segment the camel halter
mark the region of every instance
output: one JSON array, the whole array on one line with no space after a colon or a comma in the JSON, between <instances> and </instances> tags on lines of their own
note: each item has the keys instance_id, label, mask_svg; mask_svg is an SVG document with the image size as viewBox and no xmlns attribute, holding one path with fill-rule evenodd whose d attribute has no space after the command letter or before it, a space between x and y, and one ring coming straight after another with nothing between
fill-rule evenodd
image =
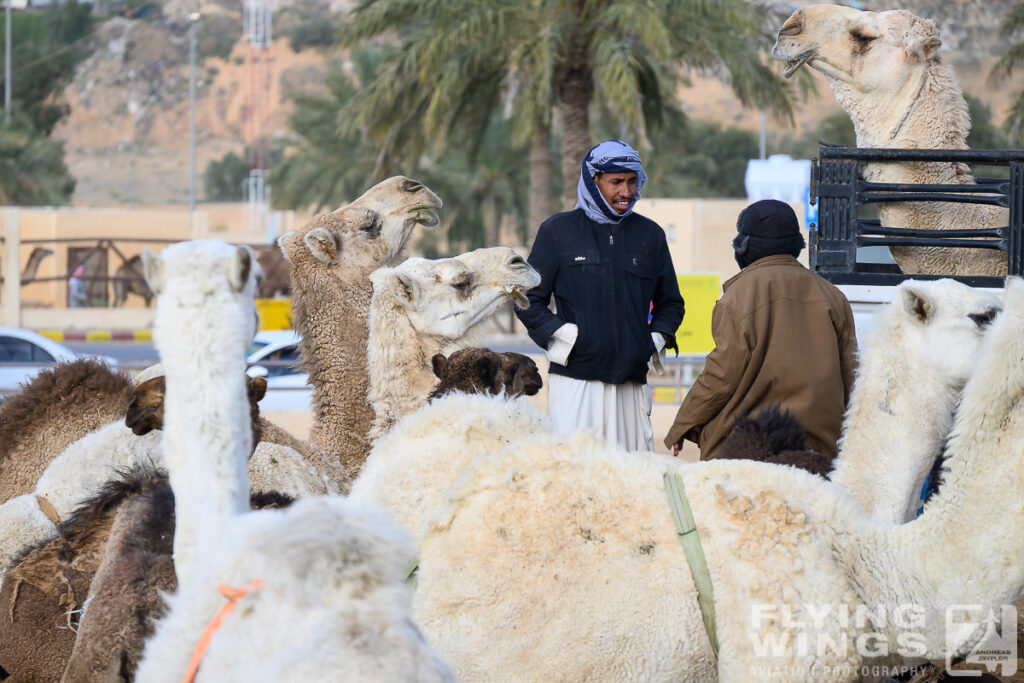
<instances>
[{"instance_id":1,"label":"camel halter","mask_svg":"<svg viewBox=\"0 0 1024 683\"><path fill-rule=\"evenodd\" d=\"M713 592L711 579L693 516L686 496L682 478L679 474L666 473L663 478L664 486L678 537L683 549L698 594L697 599L705 628L714 652L717 658L719 650L715 617Z\"/></svg>"},{"instance_id":2,"label":"camel halter","mask_svg":"<svg viewBox=\"0 0 1024 683\"><path fill-rule=\"evenodd\" d=\"M236 609L238 601L249 593L261 589L264 585L264 580L256 579L247 586L238 588L227 586L222 584L218 586L219 592L228 600L206 626L191 657L185 674L183 678L183 683L193 683L199 667L214 634L221 626L225 618Z\"/></svg>"}]
</instances>

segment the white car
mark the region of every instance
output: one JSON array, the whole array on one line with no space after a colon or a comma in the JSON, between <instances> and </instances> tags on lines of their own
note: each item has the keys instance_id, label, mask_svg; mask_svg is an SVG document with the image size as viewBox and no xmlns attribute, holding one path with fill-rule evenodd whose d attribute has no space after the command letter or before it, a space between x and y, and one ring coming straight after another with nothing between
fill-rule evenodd
<instances>
[{"instance_id":1,"label":"white car","mask_svg":"<svg viewBox=\"0 0 1024 683\"><path fill-rule=\"evenodd\" d=\"M19 391L22 384L27 383L42 369L55 363L73 360L84 356L55 341L29 330L11 327L0 327L0 401L5 396ZM116 359L104 356L94 356L112 366L118 365Z\"/></svg>"},{"instance_id":2,"label":"white car","mask_svg":"<svg viewBox=\"0 0 1024 683\"><path fill-rule=\"evenodd\" d=\"M255 336L247 357L249 366L247 374L254 377L264 377L267 382L267 393L259 404L261 411L312 411L312 390L308 383L308 375L298 367L300 336L292 330L258 332Z\"/></svg>"}]
</instances>

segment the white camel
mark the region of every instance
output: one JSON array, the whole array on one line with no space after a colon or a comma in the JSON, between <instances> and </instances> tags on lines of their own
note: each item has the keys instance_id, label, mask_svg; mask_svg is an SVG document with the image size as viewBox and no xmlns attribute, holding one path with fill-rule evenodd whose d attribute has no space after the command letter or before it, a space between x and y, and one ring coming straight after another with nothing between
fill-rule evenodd
<instances>
[{"instance_id":1,"label":"white camel","mask_svg":"<svg viewBox=\"0 0 1024 683\"><path fill-rule=\"evenodd\" d=\"M370 308L367 358L370 380L368 398L376 414L369 435L373 443L399 419L422 405L438 381L431 366L434 354L446 354L478 344L484 323L510 299L520 306L528 305L524 292L540 284L540 275L511 248L496 247L477 250L448 259L432 260L413 258L394 268L382 268L372 273L373 295Z\"/></svg>"},{"instance_id":2,"label":"white camel","mask_svg":"<svg viewBox=\"0 0 1024 683\"><path fill-rule=\"evenodd\" d=\"M877 524L835 485L800 470L746 461L711 461L688 465L660 455L622 452L584 434L568 438L541 432L516 441L504 451L474 460L448 494L449 503L421 540L414 617L464 681L500 675L517 680L582 680L593 678L632 680L855 680L914 658L939 659L967 651L984 633L983 617L961 631L946 633L946 607L977 604L976 618L1013 603L1024 584L1024 534L1015 530L1024 505L1024 417L1016 407L1024 396L1024 282L1012 281L1005 296L1005 309L983 342L978 366L965 388L946 454L948 471L943 488L915 522L897 526ZM666 473L682 477L713 587L718 657L713 651L698 607L696 590L669 511L662 479ZM466 406L442 398L413 416L455 430L465 423ZM482 408L496 399L476 397ZM565 642L586 643L587 647L566 647ZM406 447L423 447L410 438Z\"/></svg>"},{"instance_id":3,"label":"white camel","mask_svg":"<svg viewBox=\"0 0 1024 683\"><path fill-rule=\"evenodd\" d=\"M782 26L771 56L788 63L784 75L788 77L805 64L825 75L841 107L850 115L856 132L858 147L966 149L970 122L967 107L952 67L943 62L939 53L941 42L934 24L903 10L868 12L832 4L811 5L795 11ZM929 229L981 228L1008 225L1008 211L997 207L943 202L880 203L879 210L882 226ZM1007 260L1003 252L981 249L918 247L891 247L892 254L903 272L954 275L1006 275ZM863 173L868 181L892 183L966 184L975 180L964 164L927 162L866 163Z\"/></svg>"},{"instance_id":4,"label":"white camel","mask_svg":"<svg viewBox=\"0 0 1024 683\"><path fill-rule=\"evenodd\" d=\"M404 566L411 550L408 538L383 512L334 495L301 500L286 509L248 513L246 496L247 404L242 376L245 347L252 331L254 278L244 276L250 264L249 252L220 243L177 244L146 264L147 272L157 271L157 317L153 334L167 373L164 439L168 467L176 502L175 562L180 586L146 647L137 672L138 681L181 681L203 631L225 600L217 592L218 583L251 589L232 599L239 608L225 617L200 658L197 681L213 681L270 678L277 680L450 680L450 672L409 621ZM221 367L218 383L201 381Z\"/></svg>"},{"instance_id":5,"label":"white camel","mask_svg":"<svg viewBox=\"0 0 1024 683\"><path fill-rule=\"evenodd\" d=\"M982 337L1002 304L995 295L948 279L928 282L907 282L898 287L893 302L880 316L877 330L863 347L836 467L831 477L874 518L894 524L906 521L914 512L923 480L947 438L957 397L974 368ZM430 518L441 508L451 484L474 458L503 448L518 438L549 429L544 417L526 401L494 401L481 404L471 397L459 399L458 420L451 424L417 413L407 416L377 443L350 492L353 498L374 502L392 513L398 522L418 539Z\"/></svg>"}]
</instances>

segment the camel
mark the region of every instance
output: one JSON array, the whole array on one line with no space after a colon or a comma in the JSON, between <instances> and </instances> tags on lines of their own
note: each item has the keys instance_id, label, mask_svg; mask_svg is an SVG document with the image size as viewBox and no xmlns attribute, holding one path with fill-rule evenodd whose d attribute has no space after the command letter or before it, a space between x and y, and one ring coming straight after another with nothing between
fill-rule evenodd
<instances>
[{"instance_id":1,"label":"camel","mask_svg":"<svg viewBox=\"0 0 1024 683\"><path fill-rule=\"evenodd\" d=\"M304 268L300 291L292 300L297 329L302 332L314 391L315 406L320 406L311 443L300 441L268 422L263 425L266 438L298 451L329 477L332 490L346 490L351 476L342 464L340 454L353 452L335 447L334 436L352 421L355 435L368 432L373 413L363 397L345 387L367 388L365 368L366 319L370 296L369 273L377 267L402 261L412 229L417 225L436 226L441 200L419 182L399 176L380 182L349 205L315 218L305 229L283 236L279 246L287 259L316 260L302 243L302 235L319 228L336 236L345 232L348 249L344 260L356 268L331 268L319 261ZM31 492L50 462L73 442L124 416L130 380L112 381L109 389L102 386L113 371L100 368L64 369L63 364L38 375L25 390L6 399L0 408L0 502ZM365 451L365 437L354 436L356 453ZM322 299L327 291L338 299ZM296 237L295 249L285 248ZM379 217L367 208L376 207ZM350 369L347 359L356 359Z\"/></svg>"},{"instance_id":2,"label":"camel","mask_svg":"<svg viewBox=\"0 0 1024 683\"><path fill-rule=\"evenodd\" d=\"M374 289L369 318L370 331L367 354L370 385L368 398L376 414L368 436L373 443L399 419L422 405L436 383L431 360L436 353L448 353L474 344L482 333L481 324L510 299L522 306L527 306L524 292L540 283L540 275L511 248L497 247L477 250L452 258L433 261L417 258L410 259L396 267L377 270L370 277Z\"/></svg>"},{"instance_id":3,"label":"camel","mask_svg":"<svg viewBox=\"0 0 1024 683\"><path fill-rule=\"evenodd\" d=\"M140 255L135 255L123 263L115 270L113 283L114 295L113 307L122 307L129 293L136 294L144 299L146 307L150 306L154 296L142 273L142 263Z\"/></svg>"},{"instance_id":4,"label":"camel","mask_svg":"<svg viewBox=\"0 0 1024 683\"><path fill-rule=\"evenodd\" d=\"M442 353L435 354L431 360L433 371L439 382L428 396L429 400L458 391L465 393L483 392L495 395L503 392L510 396L531 396L538 393L543 384L540 374L535 362L528 356L513 352L498 353L486 348L475 347L459 350L446 358Z\"/></svg>"},{"instance_id":5,"label":"camel","mask_svg":"<svg viewBox=\"0 0 1024 683\"><path fill-rule=\"evenodd\" d=\"M810 5L794 12L782 26L771 54L777 60L786 61L785 76L789 77L805 64L825 75L841 107L851 116L860 148L918 148L967 149L966 138L970 128L968 109L952 68L943 62L939 53L941 42L934 24L903 10L879 12L862 11L838 5ZM880 203L881 225L891 227L937 229L981 228L1008 225L1008 210L990 206L941 202ZM919 247L890 247L893 256L903 273L928 273L954 276L971 275L1004 276L1008 267L1004 252L982 249ZM868 181L888 183L968 184L975 182L968 167L958 163L918 162L882 163L865 163L863 174Z\"/></svg>"},{"instance_id":6,"label":"camel","mask_svg":"<svg viewBox=\"0 0 1024 683\"><path fill-rule=\"evenodd\" d=\"M258 262L263 276L258 283L258 296L262 298L283 297L290 296L290 273L289 264L279 249L274 245L260 245L263 247L255 249Z\"/></svg>"},{"instance_id":7,"label":"camel","mask_svg":"<svg viewBox=\"0 0 1024 683\"><path fill-rule=\"evenodd\" d=\"M136 674L141 681L178 681L189 677L189 663L200 633L224 602L214 589L219 584L249 588L233 599L240 609L225 616L199 656L197 681L214 681L268 677L277 680L451 680L450 672L409 620L405 565L411 554L410 540L383 512L336 495L297 501L285 510L248 512L240 495L248 490L245 461L249 449L243 379L245 345L252 332L252 298L255 288L248 255L225 244L208 242L169 247L157 260L146 260L147 278L156 285L158 301L154 337L166 371L165 456L176 503L174 558L179 584L142 655ZM204 382L209 373L220 369L221 383Z\"/></svg>"},{"instance_id":8,"label":"camel","mask_svg":"<svg viewBox=\"0 0 1024 683\"><path fill-rule=\"evenodd\" d=\"M310 448L322 453L325 472L344 491L369 452L368 434L374 413L367 399L369 383L366 361L369 311L372 292L369 276L375 269L403 261L407 242L415 225L436 226L441 202L433 192L416 181L399 176L379 183L348 205L333 212L317 216L303 229L284 234L278 244L291 267L293 324L302 337L300 366L307 372L313 389L313 424L309 441Z\"/></svg>"},{"instance_id":9,"label":"camel","mask_svg":"<svg viewBox=\"0 0 1024 683\"><path fill-rule=\"evenodd\" d=\"M20 285L24 286L33 281L41 263L46 257L51 256L54 252L50 249L37 246L32 251L20 277Z\"/></svg>"},{"instance_id":10,"label":"camel","mask_svg":"<svg viewBox=\"0 0 1024 683\"><path fill-rule=\"evenodd\" d=\"M541 432L513 441L507 449L479 457L463 470L419 543L419 562L413 616L463 680L480 680L499 674L512 680L755 680L851 680L878 676L876 667L899 668L906 659L939 659L968 651L984 633L984 615L1013 603L1024 584L1024 538L1012 528L1024 506L1024 417L1017 408L1024 395L1024 281L1011 280L1005 296L1005 308L983 340L976 369L964 389L947 449L947 482L913 523L884 526L868 517L839 486L794 468L736 460L688 464L657 454L623 452L584 432L570 437ZM450 439L513 403L494 396L440 398L399 423L385 439L428 458L435 447L450 450ZM712 585L717 657L701 616L694 582L666 501L664 475L679 475L692 511ZM959 632L946 631L946 607L976 604L975 620ZM591 647L565 647L566 642L589 643Z\"/></svg>"},{"instance_id":11,"label":"camel","mask_svg":"<svg viewBox=\"0 0 1024 683\"><path fill-rule=\"evenodd\" d=\"M134 384L130 376L93 359L76 359L40 371L21 391L10 396L0 405L0 503L33 490L39 477L55 457L79 438L113 421L123 418Z\"/></svg>"}]
</instances>

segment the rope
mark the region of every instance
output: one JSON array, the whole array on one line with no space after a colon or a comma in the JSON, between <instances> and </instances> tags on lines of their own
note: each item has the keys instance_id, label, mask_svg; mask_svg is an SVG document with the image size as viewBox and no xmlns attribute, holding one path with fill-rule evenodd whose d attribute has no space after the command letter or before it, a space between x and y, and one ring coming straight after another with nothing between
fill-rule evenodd
<instances>
[{"instance_id":1,"label":"rope","mask_svg":"<svg viewBox=\"0 0 1024 683\"><path fill-rule=\"evenodd\" d=\"M225 618L236 609L238 601L250 593L260 589L265 585L262 580L256 579L247 586L238 588L227 586L222 584L218 586L218 590L227 600L220 610L209 622L203 632L190 659L186 672L183 678L183 683L193 683L199 667L214 634L221 626Z\"/></svg>"}]
</instances>

